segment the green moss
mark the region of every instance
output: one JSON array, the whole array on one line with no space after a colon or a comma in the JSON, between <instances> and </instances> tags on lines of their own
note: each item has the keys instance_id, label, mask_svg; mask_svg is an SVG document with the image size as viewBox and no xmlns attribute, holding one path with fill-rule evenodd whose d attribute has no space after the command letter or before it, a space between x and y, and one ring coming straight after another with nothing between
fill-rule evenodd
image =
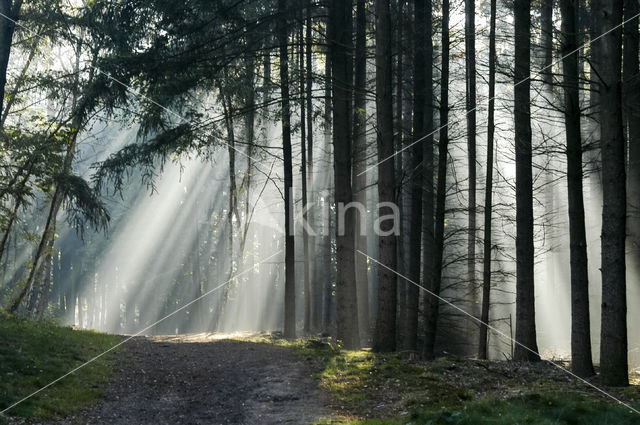
<instances>
[{"instance_id":1,"label":"green moss","mask_svg":"<svg viewBox=\"0 0 640 425\"><path fill-rule=\"evenodd\" d=\"M2 410L64 375L85 362L115 345L120 341L120 337L89 331L81 331L45 322L37 322L15 318L2 314L0 320L0 406ZM58 415L66 415L80 408L91 404L96 401L100 394L100 384L105 382L114 370L114 359L111 353L100 358L11 409L7 414L14 416L46 418Z\"/></svg>"},{"instance_id":2,"label":"green moss","mask_svg":"<svg viewBox=\"0 0 640 425\"><path fill-rule=\"evenodd\" d=\"M518 375L512 372L490 373L475 361L446 357L426 363L415 363L403 359L402 354L378 354L367 351L346 351L335 348L335 344L317 340L264 341L291 347L302 356L318 362L319 371L314 376L346 410L355 413L356 418L319 422L320 424L369 425L428 425L449 424L472 425L509 425L518 424L537 425L618 424L623 425L640 424L640 416L624 407L603 399L599 394L582 390L574 383L555 380L550 377ZM377 402L391 398L397 412L405 411L404 416L394 416L393 410L388 412L390 418L365 419L359 417L371 415ZM637 401L638 386L619 391ZM505 399L505 389L519 395ZM640 409L636 402L632 407Z\"/></svg>"},{"instance_id":3,"label":"green moss","mask_svg":"<svg viewBox=\"0 0 640 425\"><path fill-rule=\"evenodd\" d=\"M640 423L640 415L624 407L574 394L531 393L503 400L488 398L467 404L464 408L456 411L424 412L414 414L411 419L411 423L428 425L445 424L472 425L504 425L519 424L542 425L597 425L604 424L631 425Z\"/></svg>"},{"instance_id":4,"label":"green moss","mask_svg":"<svg viewBox=\"0 0 640 425\"><path fill-rule=\"evenodd\" d=\"M323 422L317 424L370 425L445 425L449 424L460 425L596 425L636 425L640 423L640 416L626 408L603 401L598 401L573 394L564 395L532 393L504 400L489 398L470 403L458 410L427 410L403 417L367 420L343 420Z\"/></svg>"},{"instance_id":5,"label":"green moss","mask_svg":"<svg viewBox=\"0 0 640 425\"><path fill-rule=\"evenodd\" d=\"M316 425L380 425L406 425L408 420L404 419L369 419L359 420L361 419L353 420L340 420L322 421L317 423Z\"/></svg>"}]
</instances>

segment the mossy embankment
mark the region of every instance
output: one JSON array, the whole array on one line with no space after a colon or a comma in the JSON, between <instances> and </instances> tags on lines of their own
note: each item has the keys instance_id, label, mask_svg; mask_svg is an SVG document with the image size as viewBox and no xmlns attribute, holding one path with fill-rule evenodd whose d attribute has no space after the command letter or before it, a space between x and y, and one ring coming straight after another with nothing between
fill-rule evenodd
<instances>
[{"instance_id":1,"label":"mossy embankment","mask_svg":"<svg viewBox=\"0 0 640 425\"><path fill-rule=\"evenodd\" d=\"M489 361L452 357L444 357L428 362L417 359L412 353L377 354L367 350L355 351L341 350L329 339L303 339L291 341L265 337L262 342L292 346L298 354L314 363L319 385L332 395L335 408L343 419L320 423L375 425L390 424L434 425L438 424L493 425L531 424L535 425L576 424L618 424L623 425L640 424L640 415L623 406L558 368L546 362L531 364L502 361ZM604 388L607 392L635 409L640 410L640 386L634 385L626 388Z\"/></svg>"},{"instance_id":2,"label":"mossy embankment","mask_svg":"<svg viewBox=\"0 0 640 425\"><path fill-rule=\"evenodd\" d=\"M59 326L53 323L21 319L0 313L0 412L5 409L112 347L122 340L119 336L111 335ZM59 415L68 415L95 402L100 397L102 384L107 381L116 369L114 353L108 353L7 411L4 419L0 415L0 423L7 420L6 416L15 416L38 419L44 419Z\"/></svg>"}]
</instances>

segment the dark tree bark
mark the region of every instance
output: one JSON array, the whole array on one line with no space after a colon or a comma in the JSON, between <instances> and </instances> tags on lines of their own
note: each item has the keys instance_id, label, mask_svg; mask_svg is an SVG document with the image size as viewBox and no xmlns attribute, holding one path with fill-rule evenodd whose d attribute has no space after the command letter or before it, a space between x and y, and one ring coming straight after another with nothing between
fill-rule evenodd
<instances>
[{"instance_id":1,"label":"dark tree bark","mask_svg":"<svg viewBox=\"0 0 640 425\"><path fill-rule=\"evenodd\" d=\"M268 112L269 106L270 97L271 77L271 50L266 45L265 47L264 59L263 80L264 80L262 88L263 88L263 112L266 116Z\"/></svg>"},{"instance_id":2,"label":"dark tree bark","mask_svg":"<svg viewBox=\"0 0 640 425\"><path fill-rule=\"evenodd\" d=\"M354 158L352 179L354 186L354 200L357 204L366 206L367 202L366 189L366 163L367 151L366 128L366 24L365 0L356 0L356 35L355 58L355 84L353 134L354 146ZM359 332L362 340L366 341L369 334L369 296L367 272L367 258L356 252L355 257L356 265L355 269L357 292ZM355 249L367 253L367 235L360 230L366 220L366 215L355 214Z\"/></svg>"},{"instance_id":3,"label":"dark tree bark","mask_svg":"<svg viewBox=\"0 0 640 425\"><path fill-rule=\"evenodd\" d=\"M53 250L54 238L51 238L46 249L46 256L38 276L35 280L25 309L34 317L39 317L41 312L47 308L48 304L48 299L51 283L49 277ZM53 232L55 233L55 226L54 224Z\"/></svg>"},{"instance_id":4,"label":"dark tree bark","mask_svg":"<svg viewBox=\"0 0 640 425\"><path fill-rule=\"evenodd\" d=\"M624 111L626 119L628 150L627 205L628 241L627 239L628 254L630 261L630 276L640 276L640 270L640 83L638 18L630 19L640 12L640 8L636 0L624 0L624 14L626 22L623 30L624 50L623 73L623 82L624 86L623 95Z\"/></svg>"},{"instance_id":5,"label":"dark tree bark","mask_svg":"<svg viewBox=\"0 0 640 425\"><path fill-rule=\"evenodd\" d=\"M589 51L591 60L589 64L589 113L592 119L590 123L592 127L588 129L594 133L592 137L596 140L600 138L598 121L599 107L599 92L598 87L599 83L599 79L596 72L594 72L595 58L597 46L589 44ZM586 13L585 26L586 30L584 36L583 44L588 41L589 43L596 37L600 35L597 31L595 22L597 21L597 5L594 1L588 0L583 0L590 6ZM597 172L600 173L596 148L589 152L589 160L598 165Z\"/></svg>"},{"instance_id":6,"label":"dark tree bark","mask_svg":"<svg viewBox=\"0 0 640 425\"><path fill-rule=\"evenodd\" d=\"M413 140L417 141L424 137L426 77L426 62L425 55L426 51L425 8L425 0L415 0L414 40L415 44L413 63L414 71L413 104ZM420 282L422 223L423 167L423 147L422 143L416 143L412 149L412 157L414 174L411 181L411 221L409 263L409 278L414 282ZM419 287L409 283L407 290L407 308L405 348L409 350L417 350L419 292Z\"/></svg>"},{"instance_id":7,"label":"dark tree bark","mask_svg":"<svg viewBox=\"0 0 640 425\"><path fill-rule=\"evenodd\" d=\"M448 147L449 139L447 127L449 107L448 99L449 81L449 54L450 46L449 23L449 0L444 0L442 6L442 53L440 111L440 126L438 146L438 176L436 198L435 229L434 241L433 270L433 280L430 289L433 294L440 295L443 266L444 234L444 227L446 192L446 180L448 156ZM440 300L436 296L431 296L428 303L425 307L426 313L426 327L425 343L423 353L426 358L431 359L435 357L435 343L437 331Z\"/></svg>"},{"instance_id":8,"label":"dark tree bark","mask_svg":"<svg viewBox=\"0 0 640 425\"><path fill-rule=\"evenodd\" d=\"M218 87L222 103L224 119L227 135L227 149L229 165L229 187L227 221L227 250L225 258L226 278L227 281L233 279L234 273L234 215L236 219L235 223L239 225L240 221L238 210L236 175L236 170L235 126L233 117L232 102L230 95L226 92L220 83ZM224 316L231 289L231 285L226 285L222 291L222 302L220 308L216 310L214 324L213 328L217 330L223 330L219 327Z\"/></svg>"},{"instance_id":9,"label":"dark tree bark","mask_svg":"<svg viewBox=\"0 0 640 425\"><path fill-rule=\"evenodd\" d=\"M393 24L395 24L395 53L397 57L395 67L395 73L391 73L395 78L395 107L393 112L395 113L395 127L398 132L396 140L396 145L397 149L401 149L403 145L405 133L405 129L403 126L403 105L404 91L403 93L404 59L405 41L404 14L405 0L396 0L396 4L395 15L392 19L391 37L393 38ZM396 172L401 171L402 166L402 155L395 156L396 164Z\"/></svg>"},{"instance_id":10,"label":"dark tree bark","mask_svg":"<svg viewBox=\"0 0 640 425\"><path fill-rule=\"evenodd\" d=\"M306 97L307 153L306 159L307 169L307 197L314 201L314 190L313 145L314 140L313 133L314 128L313 123L313 54L312 47L313 43L312 32L312 0L307 0L306 5L306 32L305 36L306 48ZM321 315L321 305L316 301L321 291L317 286L317 280L314 279L315 273L313 269L316 264L315 260L316 254L316 240L314 234L307 234L307 247L308 256L306 261L309 263L310 269L308 275L309 287L311 303L310 308L310 326L311 330L317 330L320 328ZM307 220L312 227L315 223L315 208L310 208L306 216Z\"/></svg>"},{"instance_id":11,"label":"dark tree bark","mask_svg":"<svg viewBox=\"0 0 640 425\"><path fill-rule=\"evenodd\" d=\"M476 303L476 273L475 269L476 257L476 230L477 226L476 215L477 208L476 203L477 178L476 163L476 132L476 59L475 36L475 0L465 0L465 49L466 89L467 148L468 152L468 177L469 181L468 196L468 247L467 270L471 299L471 310L477 314ZM466 322L473 325L470 321Z\"/></svg>"},{"instance_id":12,"label":"dark tree bark","mask_svg":"<svg viewBox=\"0 0 640 425\"><path fill-rule=\"evenodd\" d=\"M195 236L192 249L190 251L191 273L192 287L191 300L196 300L204 294L201 275L200 252L200 237L199 239L200 230L197 218L194 224L195 228ZM204 332L205 330L204 320L205 316L204 304L204 300L199 300L192 305L189 317L190 321L189 325L194 332ZM133 305L134 309L132 318L135 319L135 305ZM130 301L134 304L134 300Z\"/></svg>"},{"instance_id":13,"label":"dark tree bark","mask_svg":"<svg viewBox=\"0 0 640 425\"><path fill-rule=\"evenodd\" d=\"M490 5L489 59L489 89L488 93L489 99L488 106L486 176L485 187L484 226L483 257L483 275L481 320L478 349L478 359L488 359L487 341L490 306L491 280L491 260L492 248L493 174L495 122L496 46L496 7L497 0L491 0Z\"/></svg>"},{"instance_id":14,"label":"dark tree bark","mask_svg":"<svg viewBox=\"0 0 640 425\"><path fill-rule=\"evenodd\" d=\"M588 274L587 249L583 192L582 147L580 120L578 55L573 53L578 47L577 38L579 29L578 22L578 0L560 0L560 7L562 22L562 35L563 77L565 108L564 114L567 146L569 230L570 234L571 292L571 348L572 356L571 369L577 375L583 377L593 376L594 372L591 353Z\"/></svg>"},{"instance_id":15,"label":"dark tree bark","mask_svg":"<svg viewBox=\"0 0 640 425\"><path fill-rule=\"evenodd\" d=\"M426 289L433 290L434 279L433 278L434 252L435 247L434 234L434 171L433 116L434 112L433 67L433 41L432 0L425 0L424 9L425 53L425 76L425 109L424 130L426 137L422 143L423 151L423 234L423 282ZM425 307L423 311L423 318L425 325L429 320L430 311L428 307L433 301L433 296L425 291L423 302Z\"/></svg>"},{"instance_id":16,"label":"dark tree bark","mask_svg":"<svg viewBox=\"0 0 640 425\"><path fill-rule=\"evenodd\" d=\"M330 332L332 321L332 295L333 289L331 280L325 277L320 277L321 271L331 270L332 245L330 212L329 199L325 199L325 214L329 219L327 225L326 232L323 236L321 241L322 253L322 261L318 264L316 276L323 282L323 287L321 292L322 298L322 327L325 332ZM332 105L332 70L331 47L326 48L325 64L324 107L323 115L324 127L324 145L327 153L325 159L330 163L332 162L331 151L332 146L331 142L332 114L331 103ZM327 184L323 188L328 193L332 193L331 180L327 178ZM329 34L327 34L326 45L329 46L330 42Z\"/></svg>"},{"instance_id":17,"label":"dark tree bark","mask_svg":"<svg viewBox=\"0 0 640 425\"><path fill-rule=\"evenodd\" d=\"M77 297L76 288L77 283L74 275L72 275L69 284L66 295L65 294L68 315L69 313L71 317L71 327L76 325L75 317ZM104 324L103 328L106 328L106 317L109 316L108 320L112 320L112 316L116 316L117 312L114 311L114 307L109 308L108 314L104 314L107 309L105 306L105 310L103 310ZM114 332L119 329L113 328Z\"/></svg>"},{"instance_id":18,"label":"dark tree bark","mask_svg":"<svg viewBox=\"0 0 640 425\"><path fill-rule=\"evenodd\" d=\"M551 90L553 83L553 71L551 67L553 60L553 6L554 0L541 0L541 13L540 17L541 25L541 45L543 52L543 71L542 76L545 86Z\"/></svg>"},{"instance_id":19,"label":"dark tree bark","mask_svg":"<svg viewBox=\"0 0 640 425\"><path fill-rule=\"evenodd\" d=\"M336 303L337 337L348 350L360 346L355 275L354 224L355 208L343 208L353 200L351 177L352 161L352 97L353 89L352 80L353 74L352 21L352 1L332 0L330 13L331 55L333 90L333 133L335 196L338 214L344 214L344 226L336 225L336 258L337 262Z\"/></svg>"},{"instance_id":20,"label":"dark tree bark","mask_svg":"<svg viewBox=\"0 0 640 425\"><path fill-rule=\"evenodd\" d=\"M22 0L0 0L0 13L9 18L0 17L0 111L3 111L3 105L7 79L7 71L15 27L15 23L19 18Z\"/></svg>"},{"instance_id":21,"label":"dark tree bark","mask_svg":"<svg viewBox=\"0 0 640 425\"><path fill-rule=\"evenodd\" d=\"M595 59L594 64L600 78L599 93L603 199L601 249L602 294L600 366L602 384L613 386L628 386L626 279L625 260L626 204L626 194L625 185L620 183L626 181L625 162L625 147L622 120L621 83L622 32L621 28L610 31L622 21L622 2L614 0L596 0L593 5L595 32L603 35L593 46Z\"/></svg>"},{"instance_id":22,"label":"dark tree bark","mask_svg":"<svg viewBox=\"0 0 640 425\"><path fill-rule=\"evenodd\" d=\"M544 137L544 144L546 165L543 171L544 177L544 218L546 222L545 233L545 239L549 241L548 247L545 254L545 265L546 277L548 284L555 285L555 272L557 265L557 255L555 247L557 238L556 206L555 181L555 155L552 137ZM553 53L553 6L554 0L541 0L540 5L541 44L542 56L542 76L544 95L551 103L555 98L553 91L553 71L552 67Z\"/></svg>"},{"instance_id":23,"label":"dark tree bark","mask_svg":"<svg viewBox=\"0 0 640 425\"><path fill-rule=\"evenodd\" d=\"M277 32L280 55L280 79L282 103L282 111L281 115L283 144L284 176L285 228L285 293L284 334L285 338L295 338L296 333L295 294L295 251L294 247L295 237L293 230L293 200L291 200L293 181L291 135L290 110L288 51L287 0L278 0L278 7L279 18L277 22Z\"/></svg>"},{"instance_id":24,"label":"dark tree bark","mask_svg":"<svg viewBox=\"0 0 640 425\"><path fill-rule=\"evenodd\" d=\"M396 181L402 181L404 165L409 168L409 151L402 151L404 146L406 129L404 125L404 81L405 65L404 58L407 47L405 16L405 0L395 0L390 6L392 27L391 31L393 40L392 55L396 60L392 65L392 74L395 78L395 82L392 88L395 92L393 106L395 135L394 140L396 150L401 152L393 158L395 162L395 175ZM401 185L397 192L397 203L400 214L400 233L397 239L397 271L401 274L407 274L408 260L410 254L409 237L410 231L409 227L410 223L404 216L410 216L410 203L409 192ZM397 343L403 344L405 336L407 313L407 298L408 282L401 278L397 283L398 293L397 320L396 324L397 330Z\"/></svg>"},{"instance_id":25,"label":"dark tree bark","mask_svg":"<svg viewBox=\"0 0 640 425\"><path fill-rule=\"evenodd\" d=\"M516 344L513 359L521 361L535 361L539 359L536 337L535 313L534 277L533 201L532 158L532 136L530 118L530 38L531 33L530 0L514 0L515 42L515 77L514 100L516 171L516 248L517 275L516 282Z\"/></svg>"},{"instance_id":26,"label":"dark tree bark","mask_svg":"<svg viewBox=\"0 0 640 425\"><path fill-rule=\"evenodd\" d=\"M299 66L300 100L300 120L301 172L303 221L306 221L308 217L307 211L308 197L307 154L306 99L307 93L305 89L305 57L305 35L303 14L308 5L307 0L299 0L300 13L299 42ZM303 264L304 272L304 315L303 328L305 333L311 332L311 315L312 305L311 282L311 271L309 251L309 234L305 226L302 227L303 239L303 250L304 260Z\"/></svg>"},{"instance_id":27,"label":"dark tree bark","mask_svg":"<svg viewBox=\"0 0 640 425\"><path fill-rule=\"evenodd\" d=\"M389 0L376 0L375 6L376 16L376 89L377 141L379 163L378 168L378 191L380 203L395 203L395 165L394 160L388 158L394 153L393 136L392 77L391 48L392 44L390 10ZM396 270L397 263L396 242L396 236L390 231L393 224L388 220L381 223L379 239L379 261L387 267L378 266L379 285L378 296L378 307L373 345L373 349L377 351L393 351L396 347L397 282L396 274L392 270ZM379 207L379 216L390 215L389 207Z\"/></svg>"}]
</instances>

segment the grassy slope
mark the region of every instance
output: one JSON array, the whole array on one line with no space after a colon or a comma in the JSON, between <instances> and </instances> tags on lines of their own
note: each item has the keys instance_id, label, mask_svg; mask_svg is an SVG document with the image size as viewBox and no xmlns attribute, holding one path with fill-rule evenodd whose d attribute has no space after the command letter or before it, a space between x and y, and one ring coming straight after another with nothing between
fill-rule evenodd
<instances>
[{"instance_id":1,"label":"grassy slope","mask_svg":"<svg viewBox=\"0 0 640 425\"><path fill-rule=\"evenodd\" d=\"M88 331L81 331L48 323L27 321L13 318L0 313L0 411L63 375L79 365L116 344L120 341L119 337ZM57 415L64 415L96 401L100 394L99 384L105 382L114 370L113 356L108 354L99 359L10 410L7 414L14 416L45 418Z\"/></svg>"},{"instance_id":2,"label":"grassy slope","mask_svg":"<svg viewBox=\"0 0 640 425\"><path fill-rule=\"evenodd\" d=\"M291 342L263 337L254 341L290 346L312 363L318 372L314 376L334 398L334 408L346 417L332 423L353 425L438 424L492 425L521 424L544 425L559 424L640 424L640 416L610 401L551 367L543 365L522 365L506 362L488 362L451 358L444 358L427 363L408 360L397 354L382 355L364 351L344 351L319 340L300 340ZM84 331L78 331L49 324L19 320L0 315L0 410L61 376L78 365L116 344L119 337ZM97 400L100 395L99 384L105 381L114 370L113 356L107 355L11 410L10 415L41 418L68 414ZM636 385L626 389L611 390L616 396L640 409L640 387Z\"/></svg>"},{"instance_id":3,"label":"grassy slope","mask_svg":"<svg viewBox=\"0 0 640 425\"><path fill-rule=\"evenodd\" d=\"M264 342L294 346L298 353L314 363L319 371L315 376L320 381L320 385L331 393L335 401L335 408L343 413L346 419L328 423L369 425L422 424L507 425L520 424L543 425L568 424L616 424L623 425L640 424L640 416L608 399L589 387L576 381L565 373L547 364L525 365L508 362L483 362L469 359L443 358L430 362L408 360L397 354L382 355L364 351L346 351L335 349L330 345L316 340L300 340L293 342L265 339ZM608 389L616 396L640 411L640 386L635 385L625 389Z\"/></svg>"}]
</instances>

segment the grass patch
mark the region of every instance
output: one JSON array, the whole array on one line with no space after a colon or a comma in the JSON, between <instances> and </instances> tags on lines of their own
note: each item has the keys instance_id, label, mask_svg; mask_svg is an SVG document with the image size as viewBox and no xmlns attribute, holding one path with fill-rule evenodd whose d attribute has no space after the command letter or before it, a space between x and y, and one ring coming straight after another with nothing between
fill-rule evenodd
<instances>
[{"instance_id":1,"label":"grass patch","mask_svg":"<svg viewBox=\"0 0 640 425\"><path fill-rule=\"evenodd\" d=\"M319 381L319 386L331 394L338 410L347 416L365 417L351 422L343 420L322 423L341 423L369 425L388 424L405 424L402 419L384 419L383 416L393 416L402 411L412 411L427 407L435 409L459 407L471 397L465 389L447 382L441 373L451 366L447 359L435 364L434 370L428 370L403 358L403 353L376 353L366 350L353 351L340 349L332 339L308 339L286 340L271 336L262 336L251 340L258 343L267 343L291 348L299 355L312 362L317 372L312 376Z\"/></svg>"},{"instance_id":2,"label":"grass patch","mask_svg":"<svg viewBox=\"0 0 640 425\"><path fill-rule=\"evenodd\" d=\"M402 353L379 354L368 351L349 351L339 349L331 340L303 339L292 341L266 337L257 341L289 347L316 364L318 372L314 376L333 397L338 410L345 415L344 419L320 422L319 425L339 424L350 425L434 425L447 424L470 425L594 425L599 424L640 425L640 416L627 408L605 399L598 393L576 382L554 367L542 364L522 366L511 362L490 362L450 357L443 357L430 362L407 360ZM640 394L637 385L622 389L611 389L612 393L626 400L636 400L630 405L640 410Z\"/></svg>"},{"instance_id":3,"label":"grass patch","mask_svg":"<svg viewBox=\"0 0 640 425\"><path fill-rule=\"evenodd\" d=\"M531 393L504 400L498 400L490 398L470 403L460 410L449 412L445 411L437 412L423 412L413 414L410 419L404 422L416 425L433 425L446 424L469 425L509 425L516 424L539 425L631 425L640 423L640 415L625 407L575 394L569 394Z\"/></svg>"},{"instance_id":4,"label":"grass patch","mask_svg":"<svg viewBox=\"0 0 640 425\"><path fill-rule=\"evenodd\" d=\"M337 420L321 421L314 425L406 425L408 420L394 419L366 419L362 420L358 419L359 420Z\"/></svg>"},{"instance_id":5,"label":"grass patch","mask_svg":"<svg viewBox=\"0 0 640 425\"><path fill-rule=\"evenodd\" d=\"M487 399L469 403L459 410L447 411L425 411L395 418L355 420L343 420L319 422L318 425L340 424L345 425L527 425L634 425L640 424L640 416L626 408L602 401L598 401L573 394L563 395L533 393L505 400Z\"/></svg>"},{"instance_id":6,"label":"grass patch","mask_svg":"<svg viewBox=\"0 0 640 425\"><path fill-rule=\"evenodd\" d=\"M96 355L101 353L119 342L120 337L90 331L76 330L45 322L37 322L14 318L0 312L0 411L24 397L43 387ZM94 403L100 395L100 384L105 382L114 370L113 356L109 353L45 390L8 411L8 415L42 419L58 415L66 415L80 408Z\"/></svg>"}]
</instances>

